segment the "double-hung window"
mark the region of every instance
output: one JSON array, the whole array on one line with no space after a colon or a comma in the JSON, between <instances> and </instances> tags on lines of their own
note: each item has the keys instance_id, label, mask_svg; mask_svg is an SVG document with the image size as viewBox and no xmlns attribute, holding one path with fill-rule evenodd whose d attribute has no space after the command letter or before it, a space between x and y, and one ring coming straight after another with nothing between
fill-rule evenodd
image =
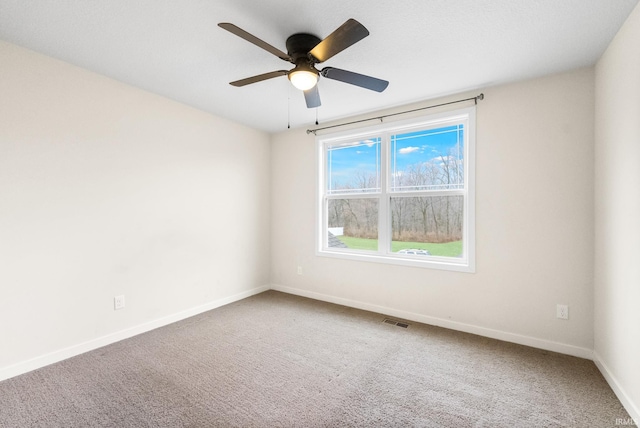
<instances>
[{"instance_id":1,"label":"double-hung window","mask_svg":"<svg viewBox=\"0 0 640 428\"><path fill-rule=\"evenodd\" d=\"M467 108L446 113L420 117L407 121L381 124L368 128L318 136L318 218L317 239L319 255L359 260L474 272L474 164L475 108Z\"/></svg>"}]
</instances>

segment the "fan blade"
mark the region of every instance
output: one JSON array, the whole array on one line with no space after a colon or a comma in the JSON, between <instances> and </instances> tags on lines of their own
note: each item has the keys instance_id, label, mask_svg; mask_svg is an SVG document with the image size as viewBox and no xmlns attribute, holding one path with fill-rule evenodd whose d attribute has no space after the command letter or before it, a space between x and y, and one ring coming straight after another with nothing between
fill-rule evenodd
<instances>
[{"instance_id":1,"label":"fan blade","mask_svg":"<svg viewBox=\"0 0 640 428\"><path fill-rule=\"evenodd\" d=\"M261 48L286 61L293 62L292 58L287 54L269 44L236 26L230 23L219 23L218 26L240 37Z\"/></svg>"},{"instance_id":2,"label":"fan blade","mask_svg":"<svg viewBox=\"0 0 640 428\"><path fill-rule=\"evenodd\" d=\"M323 62L369 35L369 31L364 26L354 19L349 19L342 25L327 37L315 46L309 53L319 62Z\"/></svg>"},{"instance_id":3,"label":"fan blade","mask_svg":"<svg viewBox=\"0 0 640 428\"><path fill-rule=\"evenodd\" d=\"M275 71L258 75L243 79L235 81L229 83L233 86L240 87L250 84L255 83L277 77L288 74L288 71L284 70L278 70L280 71Z\"/></svg>"},{"instance_id":4,"label":"fan blade","mask_svg":"<svg viewBox=\"0 0 640 428\"><path fill-rule=\"evenodd\" d=\"M317 84L314 87L308 90L304 91L305 100L308 108L313 108L318 107L321 105L319 93Z\"/></svg>"},{"instance_id":5,"label":"fan blade","mask_svg":"<svg viewBox=\"0 0 640 428\"><path fill-rule=\"evenodd\" d=\"M340 81L382 93L387 87L390 82L369 76L331 67L326 67L321 71L321 75L326 78Z\"/></svg>"}]
</instances>

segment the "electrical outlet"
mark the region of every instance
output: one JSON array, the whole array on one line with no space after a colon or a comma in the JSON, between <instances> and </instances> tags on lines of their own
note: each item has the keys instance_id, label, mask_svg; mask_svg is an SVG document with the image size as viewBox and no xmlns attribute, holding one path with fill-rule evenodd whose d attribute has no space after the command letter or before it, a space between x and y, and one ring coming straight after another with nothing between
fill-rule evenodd
<instances>
[{"instance_id":1,"label":"electrical outlet","mask_svg":"<svg viewBox=\"0 0 640 428\"><path fill-rule=\"evenodd\" d=\"M114 299L114 310L116 310L123 309L125 306L125 296L123 295L119 295L121 296L115 296Z\"/></svg>"},{"instance_id":2,"label":"electrical outlet","mask_svg":"<svg viewBox=\"0 0 640 428\"><path fill-rule=\"evenodd\" d=\"M569 318L569 305L557 304L557 318L562 319L568 320Z\"/></svg>"},{"instance_id":3,"label":"electrical outlet","mask_svg":"<svg viewBox=\"0 0 640 428\"><path fill-rule=\"evenodd\" d=\"M300 266L298 266L297 269L297 273L298 275L302 275L303 273L302 267Z\"/></svg>"}]
</instances>

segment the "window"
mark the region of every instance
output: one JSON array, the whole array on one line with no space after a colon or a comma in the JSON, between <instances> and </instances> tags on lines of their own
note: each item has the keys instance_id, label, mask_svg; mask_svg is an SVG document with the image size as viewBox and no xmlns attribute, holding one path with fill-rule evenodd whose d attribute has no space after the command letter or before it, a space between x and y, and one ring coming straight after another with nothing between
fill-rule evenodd
<instances>
[{"instance_id":1,"label":"window","mask_svg":"<svg viewBox=\"0 0 640 428\"><path fill-rule=\"evenodd\" d=\"M475 107L447 113L317 137L319 159L318 178L318 254L324 256L454 270L468 272L474 272L474 161Z\"/></svg>"}]
</instances>

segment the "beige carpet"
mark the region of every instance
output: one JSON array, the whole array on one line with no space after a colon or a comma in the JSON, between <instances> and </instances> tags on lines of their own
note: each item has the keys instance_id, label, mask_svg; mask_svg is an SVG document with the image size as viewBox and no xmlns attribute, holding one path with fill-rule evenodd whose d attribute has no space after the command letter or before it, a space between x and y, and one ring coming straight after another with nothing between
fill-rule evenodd
<instances>
[{"instance_id":1,"label":"beige carpet","mask_svg":"<svg viewBox=\"0 0 640 428\"><path fill-rule=\"evenodd\" d=\"M630 418L591 361L410 322L408 329L384 323L381 315L270 291L206 313L0 383L0 427L332 427L351 426L374 427L615 427L617 418Z\"/></svg>"}]
</instances>

